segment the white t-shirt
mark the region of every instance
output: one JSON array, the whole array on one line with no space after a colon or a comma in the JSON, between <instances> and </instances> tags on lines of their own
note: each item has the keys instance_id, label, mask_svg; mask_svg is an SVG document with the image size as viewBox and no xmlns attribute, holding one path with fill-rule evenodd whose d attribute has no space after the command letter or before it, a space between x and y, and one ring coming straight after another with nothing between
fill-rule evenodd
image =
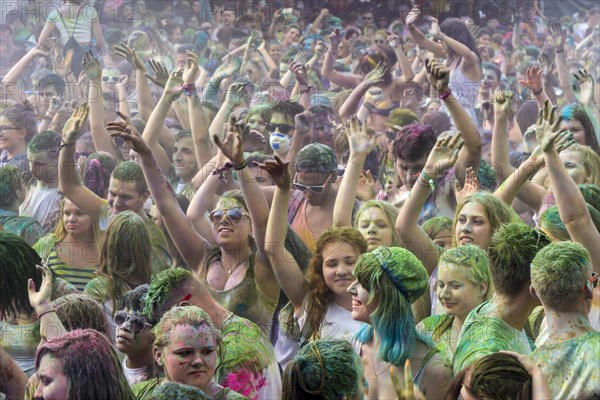
<instances>
[{"instance_id":1,"label":"white t-shirt","mask_svg":"<svg viewBox=\"0 0 600 400\"><path fill-rule=\"evenodd\" d=\"M128 368L126 364L127 364L127 360L125 357L122 362L123 370L129 385L133 385L137 383L141 382L145 380L145 372L147 367L135 368Z\"/></svg>"},{"instance_id":2,"label":"white t-shirt","mask_svg":"<svg viewBox=\"0 0 600 400\"><path fill-rule=\"evenodd\" d=\"M39 222L42 227L45 234L47 234L54 230L60 216L60 206L63 196L57 188L49 188L37 186L27 192L25 201L21 204L18 215L30 217Z\"/></svg>"}]
</instances>

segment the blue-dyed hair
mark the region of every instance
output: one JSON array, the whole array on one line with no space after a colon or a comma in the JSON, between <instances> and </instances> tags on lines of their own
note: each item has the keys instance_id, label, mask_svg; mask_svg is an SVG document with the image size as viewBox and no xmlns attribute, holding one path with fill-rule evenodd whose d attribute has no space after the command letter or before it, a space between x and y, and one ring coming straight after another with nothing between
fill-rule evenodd
<instances>
[{"instance_id":1,"label":"blue-dyed hair","mask_svg":"<svg viewBox=\"0 0 600 400\"><path fill-rule=\"evenodd\" d=\"M568 105L563 108L561 115L562 119L568 121L574 119L578 120L581 124L584 130L586 143L585 144L592 148L597 154L600 154L600 147L592 121L588 115L584 107L577 103L573 103Z\"/></svg>"}]
</instances>

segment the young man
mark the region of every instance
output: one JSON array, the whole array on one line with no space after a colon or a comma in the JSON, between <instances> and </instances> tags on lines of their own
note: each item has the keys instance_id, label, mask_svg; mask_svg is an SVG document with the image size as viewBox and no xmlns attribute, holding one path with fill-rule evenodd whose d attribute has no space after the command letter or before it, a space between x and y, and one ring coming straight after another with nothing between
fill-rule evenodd
<instances>
[{"instance_id":1,"label":"young man","mask_svg":"<svg viewBox=\"0 0 600 400\"><path fill-rule=\"evenodd\" d=\"M173 184L176 194L181 194L191 201L196 190L192 184L192 180L198 172L198 167L195 149L191 130L182 130L175 135L175 143L173 149L173 154L172 158L176 179Z\"/></svg>"},{"instance_id":2,"label":"young man","mask_svg":"<svg viewBox=\"0 0 600 400\"><path fill-rule=\"evenodd\" d=\"M535 230L522 223L512 223L501 226L492 237L488 252L495 293L494 298L473 309L464 322L453 360L453 370L455 375L481 357L503 350L509 350L524 354L530 354L533 348L531 338L527 336L524 330L527 324L529 315L539 302L529 291L530 281L530 264L536 254L551 242L547 236L540 231Z\"/></svg>"},{"instance_id":3,"label":"young man","mask_svg":"<svg viewBox=\"0 0 600 400\"><path fill-rule=\"evenodd\" d=\"M597 284L597 275L593 275L589 253L581 244L570 242L559 242L550 244L538 253L531 264L531 292L542 302L549 331L549 337L546 342L531 354L531 358L538 364L549 382L551 394L555 398L598 398L600 394L600 387L597 383L600 379L600 333L594 330L588 319L588 312L591 302L593 289Z\"/></svg>"}]
</instances>

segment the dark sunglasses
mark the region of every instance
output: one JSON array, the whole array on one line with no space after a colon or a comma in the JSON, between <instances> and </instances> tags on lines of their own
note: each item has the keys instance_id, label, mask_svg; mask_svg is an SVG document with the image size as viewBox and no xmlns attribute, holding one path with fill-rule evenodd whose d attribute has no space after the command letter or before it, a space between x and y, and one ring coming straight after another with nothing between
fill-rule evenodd
<instances>
[{"instance_id":1,"label":"dark sunglasses","mask_svg":"<svg viewBox=\"0 0 600 400\"><path fill-rule=\"evenodd\" d=\"M267 123L267 130L270 132L278 131L284 134L288 133L295 128L295 126L287 124L279 124Z\"/></svg>"},{"instance_id":2,"label":"dark sunglasses","mask_svg":"<svg viewBox=\"0 0 600 400\"><path fill-rule=\"evenodd\" d=\"M234 223L239 223L245 215L249 218L249 215L242 210L238 208L232 208L234 209L222 210L214 210L208 215L209 219L212 224L216 224L220 222L226 214L229 220Z\"/></svg>"},{"instance_id":3,"label":"dark sunglasses","mask_svg":"<svg viewBox=\"0 0 600 400\"><path fill-rule=\"evenodd\" d=\"M115 314L114 319L115 324L120 327L128 321L129 321L133 331L135 333L141 332L146 326L151 327L153 326L142 316L128 314L126 311L120 311Z\"/></svg>"},{"instance_id":4,"label":"dark sunglasses","mask_svg":"<svg viewBox=\"0 0 600 400\"><path fill-rule=\"evenodd\" d=\"M104 82L108 82L110 78L115 83L119 81L120 77L116 76L103 76L102 79Z\"/></svg>"}]
</instances>

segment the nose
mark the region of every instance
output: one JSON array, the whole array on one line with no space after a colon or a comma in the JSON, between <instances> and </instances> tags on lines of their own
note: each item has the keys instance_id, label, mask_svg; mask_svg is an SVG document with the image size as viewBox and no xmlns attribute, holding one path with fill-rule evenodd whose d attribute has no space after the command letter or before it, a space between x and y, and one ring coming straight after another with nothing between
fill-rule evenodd
<instances>
[{"instance_id":1,"label":"nose","mask_svg":"<svg viewBox=\"0 0 600 400\"><path fill-rule=\"evenodd\" d=\"M439 298L440 296L440 298L445 300L449 298L450 297L449 295L448 286L444 286L445 287L437 290L440 290Z\"/></svg>"},{"instance_id":2,"label":"nose","mask_svg":"<svg viewBox=\"0 0 600 400\"><path fill-rule=\"evenodd\" d=\"M204 363L202 358L199 352L198 352L194 358L191 363L192 366L202 366Z\"/></svg>"},{"instance_id":3,"label":"nose","mask_svg":"<svg viewBox=\"0 0 600 400\"><path fill-rule=\"evenodd\" d=\"M43 393L44 385L40 382L38 385L36 390L34 394L34 399L38 400L39 399L43 399L42 394L43 396Z\"/></svg>"},{"instance_id":4,"label":"nose","mask_svg":"<svg viewBox=\"0 0 600 400\"><path fill-rule=\"evenodd\" d=\"M352 295L357 294L356 289L356 285L357 281L355 279L355 281L351 283L351 284L347 289L347 293L351 294Z\"/></svg>"},{"instance_id":5,"label":"nose","mask_svg":"<svg viewBox=\"0 0 600 400\"><path fill-rule=\"evenodd\" d=\"M373 223L368 226L368 230L367 233L370 234L375 234L377 231L377 227L376 229L375 223L374 225Z\"/></svg>"},{"instance_id":6,"label":"nose","mask_svg":"<svg viewBox=\"0 0 600 400\"><path fill-rule=\"evenodd\" d=\"M461 231L464 232L471 232L471 223L469 222L467 222L462 226Z\"/></svg>"}]
</instances>

